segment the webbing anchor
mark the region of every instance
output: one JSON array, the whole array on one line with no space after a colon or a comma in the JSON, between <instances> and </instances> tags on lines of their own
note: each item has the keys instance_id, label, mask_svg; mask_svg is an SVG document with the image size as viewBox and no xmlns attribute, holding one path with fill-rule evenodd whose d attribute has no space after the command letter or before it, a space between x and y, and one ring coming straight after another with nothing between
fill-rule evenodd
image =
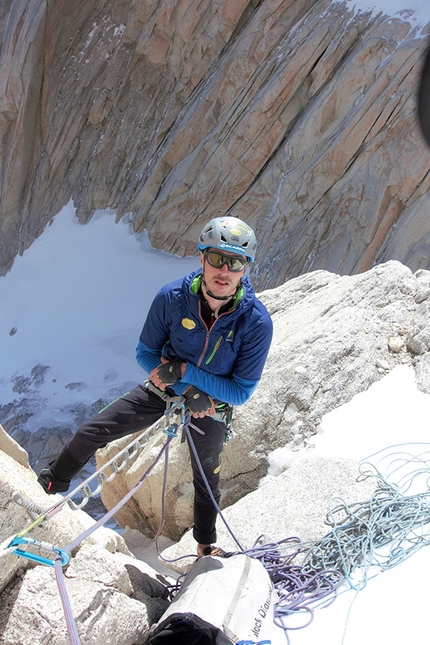
<instances>
[{"instance_id":1,"label":"webbing anchor","mask_svg":"<svg viewBox=\"0 0 430 645\"><path fill-rule=\"evenodd\" d=\"M33 521L39 517L43 513L42 509L30 500L26 500L19 492L15 492L12 497L12 498L17 504L21 506L26 510L30 517Z\"/></svg>"},{"instance_id":2,"label":"webbing anchor","mask_svg":"<svg viewBox=\"0 0 430 645\"><path fill-rule=\"evenodd\" d=\"M52 552L61 557L61 564L63 567L69 563L70 557L66 552L45 542L40 541L27 537L14 537L8 546L10 548L20 545L32 545L44 551ZM41 564L45 564L53 567L55 563L56 558L52 559L44 557L26 550L15 548L12 552L16 555L23 557Z\"/></svg>"}]
</instances>

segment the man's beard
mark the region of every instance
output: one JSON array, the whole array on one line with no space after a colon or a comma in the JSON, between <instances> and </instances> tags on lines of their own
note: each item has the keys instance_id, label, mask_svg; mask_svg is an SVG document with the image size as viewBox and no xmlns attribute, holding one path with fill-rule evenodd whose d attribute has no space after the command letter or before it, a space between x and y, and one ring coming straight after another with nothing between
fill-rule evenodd
<instances>
[{"instance_id":1,"label":"man's beard","mask_svg":"<svg viewBox=\"0 0 430 645\"><path fill-rule=\"evenodd\" d=\"M212 298L217 300L224 301L230 300L235 294L237 290L237 287L233 294L223 296L219 296L215 295L212 291L210 291L207 285L203 275L202 276L202 284L204 287L207 295Z\"/></svg>"}]
</instances>

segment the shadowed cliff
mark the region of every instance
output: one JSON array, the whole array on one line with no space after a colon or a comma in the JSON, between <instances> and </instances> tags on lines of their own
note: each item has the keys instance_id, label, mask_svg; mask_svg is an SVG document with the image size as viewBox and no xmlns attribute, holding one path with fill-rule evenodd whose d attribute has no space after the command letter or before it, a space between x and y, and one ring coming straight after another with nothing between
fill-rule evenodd
<instances>
[{"instance_id":1,"label":"shadowed cliff","mask_svg":"<svg viewBox=\"0 0 430 645\"><path fill-rule=\"evenodd\" d=\"M3 38L0 62L0 205L0 267L3 274L71 197L82 223L98 208L111 208L131 218L136 232L147 229L153 246L180 255L194 254L197 232L208 218L228 213L246 219L256 230L260 245L253 281L258 289L277 286L289 278L320 268L343 274L358 273L387 260L396 258L414 270L429 267L430 226L427 214L430 158L416 119L417 84L426 45L425 30L416 25L411 11L393 17L356 11L348 3L325 0L262 0L211 3L193 0L144 2L100 0L83 3L14 0L4 3L0 17Z\"/></svg>"}]
</instances>

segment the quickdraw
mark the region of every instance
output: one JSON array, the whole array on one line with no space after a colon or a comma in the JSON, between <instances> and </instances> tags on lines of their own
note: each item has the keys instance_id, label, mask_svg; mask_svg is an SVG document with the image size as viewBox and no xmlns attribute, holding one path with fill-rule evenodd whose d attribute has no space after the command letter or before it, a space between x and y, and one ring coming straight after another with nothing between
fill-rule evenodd
<instances>
[{"instance_id":1,"label":"quickdraw","mask_svg":"<svg viewBox=\"0 0 430 645\"><path fill-rule=\"evenodd\" d=\"M101 473L95 474L55 506L42 514L26 529L12 539L8 546L16 556L20 556L40 564L44 564L54 568L66 621L69 638L71 645L80 645L80 640L65 582L63 569L70 561L69 553L95 530L106 523L137 491L164 454L167 465L169 443L176 434L179 427L178 419L172 421L171 412L181 412L180 423L185 425L189 423L189 413L185 413L183 402L177 402L169 409L164 417L149 428L150 432L160 428L160 420L162 425L167 425L168 435L166 442L160 451L157 457L138 482L116 506L109 511L94 524L89 527L80 535L62 549L57 548L50 544L28 537L24 537L27 532L62 508L65 502L69 502L71 497L86 486L89 490L88 481ZM30 551L29 546L53 554L55 558L49 558ZM31 504L20 499L19 503L29 510ZM103 466L104 470L114 459ZM26 545L26 549L18 548L22 545ZM129 449L130 445L122 452L125 453ZM94 495L95 491L89 491L89 494ZM134 443L142 438L142 434ZM34 504L31 510L35 510Z\"/></svg>"},{"instance_id":2,"label":"quickdraw","mask_svg":"<svg viewBox=\"0 0 430 645\"><path fill-rule=\"evenodd\" d=\"M113 480L117 473L124 469L129 462L141 451L152 437L160 430L174 433L170 436L174 437L177 427L184 424L185 415L183 399L178 397L166 411L164 415L153 424L147 428L135 439L77 487L53 506L44 511L40 509L30 501L25 500L19 493L14 496L15 501L26 509L32 511L31 517L33 522L16 537L22 537L44 521L47 520L62 509L63 505L67 503L72 510L80 510L88 503L89 499L98 495L102 489L104 484ZM90 489L90 483L96 480L98 484L94 490ZM72 499L79 493L82 499L78 502ZM110 468L111 472L108 476L104 473Z\"/></svg>"}]
</instances>

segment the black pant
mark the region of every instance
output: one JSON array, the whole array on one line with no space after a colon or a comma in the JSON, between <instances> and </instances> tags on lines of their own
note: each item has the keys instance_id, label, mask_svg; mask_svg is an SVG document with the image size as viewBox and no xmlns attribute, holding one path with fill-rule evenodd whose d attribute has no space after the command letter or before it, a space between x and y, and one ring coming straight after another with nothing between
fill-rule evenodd
<instances>
[{"instance_id":1,"label":"black pant","mask_svg":"<svg viewBox=\"0 0 430 645\"><path fill-rule=\"evenodd\" d=\"M82 466L92 457L96 450L103 447L110 442L148 427L162 416L166 407L165 401L144 386L140 385L118 399L105 408L98 414L80 427L67 446L69 452ZM225 424L206 415L204 418L192 419L192 423L205 434L202 434L190 427L190 433L212 493L218 504L220 499L219 480L219 470L226 429ZM217 512L210 497L190 446L194 491L194 520L193 537L200 544L210 544L216 541L216 533L215 528Z\"/></svg>"}]
</instances>

